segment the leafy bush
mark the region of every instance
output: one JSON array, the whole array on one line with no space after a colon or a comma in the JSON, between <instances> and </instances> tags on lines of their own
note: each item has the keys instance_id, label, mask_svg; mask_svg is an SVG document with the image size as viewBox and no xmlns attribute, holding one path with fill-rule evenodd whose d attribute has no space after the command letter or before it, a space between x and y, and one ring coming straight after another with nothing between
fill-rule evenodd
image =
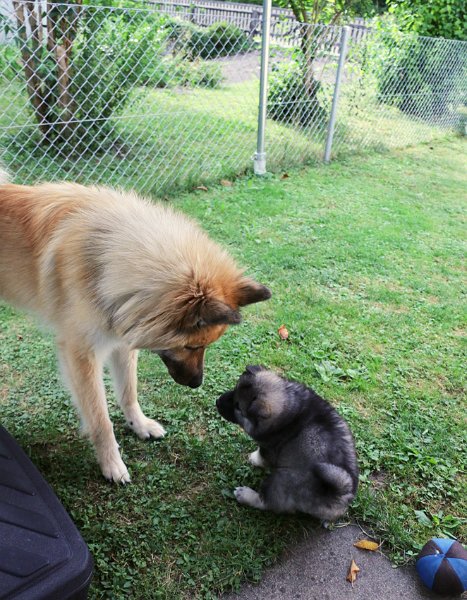
<instances>
[{"instance_id":1,"label":"leafy bush","mask_svg":"<svg viewBox=\"0 0 467 600\"><path fill-rule=\"evenodd\" d=\"M467 13L465 0L390 0L388 3L390 12L395 15L401 27L405 31L415 32L419 35L452 39L467 40Z\"/></svg>"},{"instance_id":2,"label":"leafy bush","mask_svg":"<svg viewBox=\"0 0 467 600\"><path fill-rule=\"evenodd\" d=\"M304 64L298 60L292 60L288 62L282 62L274 65L272 71L269 83L269 88L267 110L268 117L275 120L286 123L299 124L304 126L325 124L326 118L326 112L319 100L321 85L316 79L311 82L311 86L307 89L305 82Z\"/></svg>"},{"instance_id":3,"label":"leafy bush","mask_svg":"<svg viewBox=\"0 0 467 600\"><path fill-rule=\"evenodd\" d=\"M21 70L21 67L17 58L17 49L12 45L10 44L0 45L0 78L8 80L11 80L15 78Z\"/></svg>"},{"instance_id":4,"label":"leafy bush","mask_svg":"<svg viewBox=\"0 0 467 600\"><path fill-rule=\"evenodd\" d=\"M405 113L430 120L436 120L450 111L451 96L444 91L448 89L454 90L455 84L460 75L459 66L455 61L447 61L444 53L439 51L431 44L416 38L400 49L400 53L392 68L382 72L379 84L381 101L395 106Z\"/></svg>"},{"instance_id":5,"label":"leafy bush","mask_svg":"<svg viewBox=\"0 0 467 600\"><path fill-rule=\"evenodd\" d=\"M375 92L375 100L380 103L395 107L407 114L415 116L429 122L437 122L458 107L454 105L467 101L463 79L467 65L463 45L459 42L421 37L414 34L401 33L396 22L390 19L379 22L372 34L367 36L359 51L359 60L361 73L357 83L361 88L365 88L364 82L372 81ZM358 57L354 53L353 60Z\"/></svg>"},{"instance_id":6,"label":"leafy bush","mask_svg":"<svg viewBox=\"0 0 467 600\"><path fill-rule=\"evenodd\" d=\"M200 29L200 28L190 22L176 18L168 18L163 27L167 30L168 39L173 42L174 48L178 50L183 49L184 46L188 41L194 31Z\"/></svg>"},{"instance_id":7,"label":"leafy bush","mask_svg":"<svg viewBox=\"0 0 467 600\"><path fill-rule=\"evenodd\" d=\"M107 121L117 109L123 107L128 96L129 90L127 74L125 67L125 58L131 58L130 28L126 26L121 16L99 19L96 15L92 15L85 22L76 40L72 65L74 74L72 83L73 97L76 103L76 119L90 121L84 126L88 129L98 129L101 134L107 127Z\"/></svg>"},{"instance_id":8,"label":"leafy bush","mask_svg":"<svg viewBox=\"0 0 467 600\"><path fill-rule=\"evenodd\" d=\"M217 88L221 83L223 78L221 68L219 64L210 63L199 60L192 62L181 60L178 69L176 72L176 77L182 85L193 87Z\"/></svg>"},{"instance_id":9,"label":"leafy bush","mask_svg":"<svg viewBox=\"0 0 467 600\"><path fill-rule=\"evenodd\" d=\"M251 45L248 36L245 32L235 25L224 22L214 24L207 28L203 28L197 27L193 29L187 41L187 46L192 58L202 58L207 59L233 55L247 51Z\"/></svg>"}]
</instances>

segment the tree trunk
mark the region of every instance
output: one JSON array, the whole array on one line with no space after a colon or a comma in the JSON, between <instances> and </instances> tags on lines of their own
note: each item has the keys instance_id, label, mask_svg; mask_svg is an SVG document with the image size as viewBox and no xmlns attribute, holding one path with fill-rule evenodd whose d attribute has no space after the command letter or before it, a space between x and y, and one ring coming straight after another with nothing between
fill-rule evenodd
<instances>
[{"instance_id":1,"label":"tree trunk","mask_svg":"<svg viewBox=\"0 0 467 600\"><path fill-rule=\"evenodd\" d=\"M76 37L80 13L78 8L57 6L47 2L45 24L42 15L42 3L38 0L33 0L25 3L13 0L17 24L18 41L20 48L28 96L45 143L50 144L56 141L66 141L71 137L76 126L75 113L76 109L71 90L72 83L71 62L74 41ZM54 69L45 68L45 61L54 60ZM83 0L75 0L79 7Z\"/></svg>"},{"instance_id":2,"label":"tree trunk","mask_svg":"<svg viewBox=\"0 0 467 600\"><path fill-rule=\"evenodd\" d=\"M17 23L18 38L25 76L27 93L35 115L39 125L39 129L47 140L50 129L50 125L48 121L48 110L47 103L44 97L41 79L38 68L42 59L42 47L38 42L40 35L38 31L39 24L35 14L35 8L33 3L22 3L14 1L14 6ZM30 41L28 38L28 27L30 32Z\"/></svg>"},{"instance_id":3,"label":"tree trunk","mask_svg":"<svg viewBox=\"0 0 467 600\"><path fill-rule=\"evenodd\" d=\"M315 28L307 23L304 23L302 27L302 40L301 40L303 79L304 90L306 99L300 113L300 120L303 125L318 122L325 117L325 111L319 101L318 95L321 85L319 81L315 78L314 69L314 63L319 42L320 35L315 30Z\"/></svg>"}]
</instances>

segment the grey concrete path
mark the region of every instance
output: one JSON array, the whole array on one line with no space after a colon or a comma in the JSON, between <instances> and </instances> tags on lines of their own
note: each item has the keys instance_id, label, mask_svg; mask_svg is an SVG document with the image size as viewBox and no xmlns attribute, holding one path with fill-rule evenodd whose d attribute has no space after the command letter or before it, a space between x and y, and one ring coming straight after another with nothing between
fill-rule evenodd
<instances>
[{"instance_id":1,"label":"grey concrete path","mask_svg":"<svg viewBox=\"0 0 467 600\"><path fill-rule=\"evenodd\" d=\"M261 582L257 585L246 585L236 594L223 595L221 600L423 600L447 600L447 598L435 594L426 589L420 582L413 566L394 568L388 559L380 552L371 552L357 549L352 545L358 540L366 537L355 524L329 531L321 528L311 532L308 538L285 553L276 566L266 571ZM352 557L361 569L353 586L346 579Z\"/></svg>"}]
</instances>

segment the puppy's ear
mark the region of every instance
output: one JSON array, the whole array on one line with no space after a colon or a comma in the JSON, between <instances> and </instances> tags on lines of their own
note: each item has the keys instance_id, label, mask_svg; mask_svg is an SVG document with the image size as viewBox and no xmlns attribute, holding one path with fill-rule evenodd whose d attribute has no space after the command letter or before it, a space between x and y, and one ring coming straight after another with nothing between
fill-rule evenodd
<instances>
[{"instance_id":1,"label":"puppy's ear","mask_svg":"<svg viewBox=\"0 0 467 600\"><path fill-rule=\"evenodd\" d=\"M246 365L245 371L246 373L254 375L259 372L263 370L263 367L262 367L258 365L248 365L247 367Z\"/></svg>"},{"instance_id":2,"label":"puppy's ear","mask_svg":"<svg viewBox=\"0 0 467 600\"><path fill-rule=\"evenodd\" d=\"M262 301L269 299L271 296L271 292L267 287L260 284L249 278L242 278L242 279L237 290L237 301L239 306L243 306Z\"/></svg>"},{"instance_id":3,"label":"puppy's ear","mask_svg":"<svg viewBox=\"0 0 467 600\"><path fill-rule=\"evenodd\" d=\"M208 325L215 325L220 324L233 325L241 323L241 317L240 313L221 301L213 299L211 299L200 305L198 313L197 327L202 327Z\"/></svg>"}]
</instances>

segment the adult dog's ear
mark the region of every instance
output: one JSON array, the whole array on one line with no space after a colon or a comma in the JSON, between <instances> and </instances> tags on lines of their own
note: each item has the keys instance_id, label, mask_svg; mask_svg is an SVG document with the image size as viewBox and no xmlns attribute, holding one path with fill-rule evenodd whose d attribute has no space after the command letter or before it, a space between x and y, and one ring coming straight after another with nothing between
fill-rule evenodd
<instances>
[{"instance_id":1,"label":"adult dog's ear","mask_svg":"<svg viewBox=\"0 0 467 600\"><path fill-rule=\"evenodd\" d=\"M249 278L243 278L240 282L237 292L237 301L239 306L243 306L254 303L267 300L271 297L271 291L265 286L260 284Z\"/></svg>"},{"instance_id":2,"label":"adult dog's ear","mask_svg":"<svg viewBox=\"0 0 467 600\"><path fill-rule=\"evenodd\" d=\"M213 299L211 299L199 305L197 312L195 325L199 328L204 326L225 324L226 325L233 325L241 323L241 317L240 313L221 301Z\"/></svg>"}]
</instances>

